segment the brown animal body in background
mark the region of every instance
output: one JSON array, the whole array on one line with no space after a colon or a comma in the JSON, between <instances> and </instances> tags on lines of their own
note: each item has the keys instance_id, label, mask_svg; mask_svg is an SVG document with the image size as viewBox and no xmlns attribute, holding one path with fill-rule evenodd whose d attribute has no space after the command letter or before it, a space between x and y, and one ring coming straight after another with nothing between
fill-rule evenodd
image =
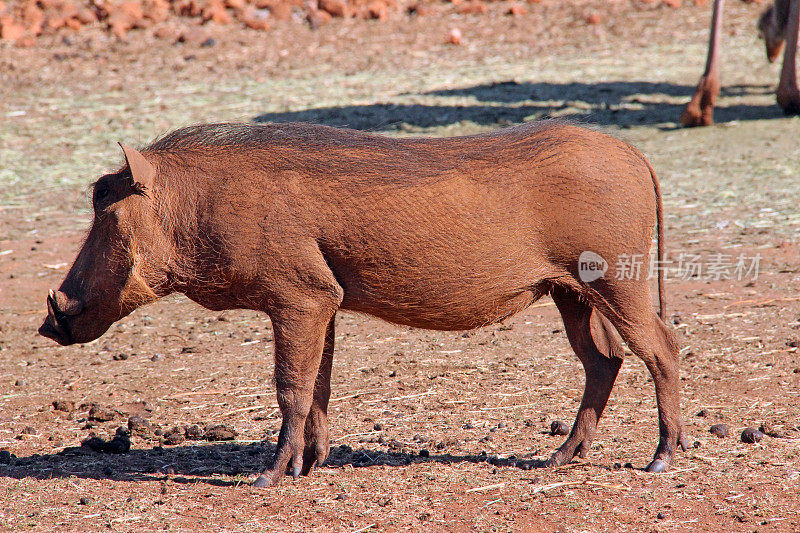
<instances>
[{"instance_id":1,"label":"brown animal body in background","mask_svg":"<svg viewBox=\"0 0 800 533\"><path fill-rule=\"evenodd\" d=\"M660 440L649 471L659 472L670 466L676 446L683 443L678 386L678 345L670 330L653 310L646 273L636 277L617 276L616 258L648 254L657 221L659 259L663 252L660 191L652 168L638 150L608 135L561 123L543 122L468 137L399 139L309 124L221 124L190 127L175 131L140 151L123 146L127 164L119 171L102 177L94 186L94 220L86 241L58 291L48 297L48 315L39 332L65 345L97 339L111 324L143 305L176 290L211 310L242 308L264 311L272 319L275 343L275 381L283 422L273 463L255 483L260 486L278 483L290 465L295 476L324 461L329 451L327 412L334 339L334 315L339 309L365 313L402 325L442 330L464 330L499 322L550 293L562 316L569 341L586 369L586 389L570 437L545 464L558 466L586 453L622 362L623 348L614 330L645 363L654 378L659 415ZM608 271L596 280L581 281L578 257L588 250L606 259ZM659 276L659 301L664 298Z\"/></svg>"},{"instance_id":2,"label":"brown animal body in background","mask_svg":"<svg viewBox=\"0 0 800 533\"><path fill-rule=\"evenodd\" d=\"M800 92L796 67L798 36L800 29L800 0L776 0L761 16L758 25L760 34L765 42L767 57L770 62L775 61L785 45L785 49L779 83L776 92L777 102L786 114L800 114ZM713 109L720 89L719 74L719 49L721 40L723 0L715 0L713 10L707 59L705 69L694 94L681 117L681 122L687 126L705 126L713 124Z\"/></svg>"}]
</instances>

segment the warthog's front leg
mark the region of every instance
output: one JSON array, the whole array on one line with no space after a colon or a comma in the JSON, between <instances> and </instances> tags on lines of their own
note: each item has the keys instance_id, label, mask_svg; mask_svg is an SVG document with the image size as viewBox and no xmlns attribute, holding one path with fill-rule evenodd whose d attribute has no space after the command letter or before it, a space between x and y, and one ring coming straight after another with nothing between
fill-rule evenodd
<instances>
[{"instance_id":1,"label":"warthog's front leg","mask_svg":"<svg viewBox=\"0 0 800 533\"><path fill-rule=\"evenodd\" d=\"M325 414L329 392L328 382L330 373L329 365L322 378L326 385L316 393L326 339L335 311L327 302L304 302L304 305L271 313L275 339L275 377L278 403L283 419L276 450L271 464L253 484L259 487L278 485L290 464L294 478L299 477L303 469L309 414L313 413L310 424L315 441L309 444L314 447L313 459L318 460L322 455L318 447L322 447L327 455L327 422Z\"/></svg>"}]
</instances>

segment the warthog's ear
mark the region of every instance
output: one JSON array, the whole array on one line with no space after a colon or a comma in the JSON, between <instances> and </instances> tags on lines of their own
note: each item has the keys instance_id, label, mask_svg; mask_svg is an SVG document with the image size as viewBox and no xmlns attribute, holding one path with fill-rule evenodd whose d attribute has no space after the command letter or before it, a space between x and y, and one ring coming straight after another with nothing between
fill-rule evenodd
<instances>
[{"instance_id":1,"label":"warthog's ear","mask_svg":"<svg viewBox=\"0 0 800 533\"><path fill-rule=\"evenodd\" d=\"M130 169L135 189L140 192L151 188L156 172L152 164L138 151L121 143L119 143Z\"/></svg>"}]
</instances>

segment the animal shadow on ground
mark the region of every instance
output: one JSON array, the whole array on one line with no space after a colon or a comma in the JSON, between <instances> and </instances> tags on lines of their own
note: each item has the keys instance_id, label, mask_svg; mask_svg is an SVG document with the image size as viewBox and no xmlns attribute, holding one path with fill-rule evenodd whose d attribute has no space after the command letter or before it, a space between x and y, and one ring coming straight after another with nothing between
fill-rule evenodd
<instances>
[{"instance_id":1,"label":"animal shadow on ground","mask_svg":"<svg viewBox=\"0 0 800 533\"><path fill-rule=\"evenodd\" d=\"M254 122L285 122L302 121L372 131L401 131L446 126L467 122L483 125L502 125L555 116L580 122L627 127L638 125L658 125L663 129L679 128L678 120L693 91L695 86L651 82L621 81L591 83L575 82L571 83L527 82L504 81L461 88L430 91L421 95L462 100L466 98L479 102L471 104L455 103L430 104L408 103L385 103L315 108L300 111L267 113L255 117ZM722 101L715 109L716 123L774 118L783 116L777 105L726 104L724 97L742 97L772 95L773 87L765 85L737 85L724 87L721 92ZM420 96L405 94L399 96Z\"/></svg>"},{"instance_id":2,"label":"animal shadow on ground","mask_svg":"<svg viewBox=\"0 0 800 533\"><path fill-rule=\"evenodd\" d=\"M109 479L120 481L150 481L163 479L170 475L173 481L187 483L204 483L223 486L245 483L264 468L265 462L274 453L275 445L268 442L245 443L221 443L133 449L126 453L112 454L95 452L85 447L75 447L51 454L37 454L12 459L10 464L0 465L0 477L19 479L29 478L38 479L68 478ZM497 466L518 466L515 457L500 458L482 453L475 455L432 454L428 452L416 453L407 450L385 451L352 448L346 445L333 446L324 467L329 468L342 468L348 465L357 468L376 466L403 466L415 463L435 463L448 464L462 462L480 463L484 462ZM541 461L520 458L522 468L541 466ZM243 477L234 480L216 477L220 476Z\"/></svg>"}]
</instances>

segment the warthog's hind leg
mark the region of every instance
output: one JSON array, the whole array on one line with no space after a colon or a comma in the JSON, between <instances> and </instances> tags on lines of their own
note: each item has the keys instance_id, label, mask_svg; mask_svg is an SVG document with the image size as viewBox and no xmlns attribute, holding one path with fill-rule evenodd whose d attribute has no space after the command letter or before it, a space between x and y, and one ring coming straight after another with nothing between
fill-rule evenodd
<instances>
[{"instance_id":1,"label":"warthog's hind leg","mask_svg":"<svg viewBox=\"0 0 800 533\"><path fill-rule=\"evenodd\" d=\"M679 349L677 341L673 333L652 309L647 280L622 280L602 287L602 298L594 298L593 302L611 322L627 345L646 365L654 381L659 418L659 443L653 459L646 469L650 472L663 472L672 464L674 453L679 444L685 451L686 445L680 408L679 387Z\"/></svg>"},{"instance_id":2,"label":"warthog's hind leg","mask_svg":"<svg viewBox=\"0 0 800 533\"><path fill-rule=\"evenodd\" d=\"M320 367L317 375L311 409L306 421L304 434L305 440L302 474L307 475L314 466L321 466L328 456L330 448L329 431L327 411L330 395L330 379L332 367L335 338L335 318L331 318L327 328Z\"/></svg>"}]
</instances>

